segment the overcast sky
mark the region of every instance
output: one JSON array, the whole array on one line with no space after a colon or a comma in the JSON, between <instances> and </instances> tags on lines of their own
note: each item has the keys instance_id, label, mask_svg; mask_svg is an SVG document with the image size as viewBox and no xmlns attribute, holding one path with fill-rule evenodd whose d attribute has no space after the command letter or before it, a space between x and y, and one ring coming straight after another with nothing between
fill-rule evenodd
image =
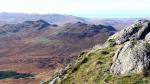
<instances>
[{"instance_id":1,"label":"overcast sky","mask_svg":"<svg viewBox=\"0 0 150 84\"><path fill-rule=\"evenodd\" d=\"M94 18L101 17L109 18L113 18L120 17L120 18L124 17L128 18L129 17L148 17L150 14L150 0L0 0L0 12L9 12L26 13L41 13L39 14L51 13L66 14L78 16Z\"/></svg>"}]
</instances>

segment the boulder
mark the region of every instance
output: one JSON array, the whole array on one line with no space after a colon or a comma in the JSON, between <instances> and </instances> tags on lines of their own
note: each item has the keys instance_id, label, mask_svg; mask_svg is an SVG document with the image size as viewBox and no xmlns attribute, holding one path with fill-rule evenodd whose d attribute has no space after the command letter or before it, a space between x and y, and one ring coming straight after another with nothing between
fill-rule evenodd
<instances>
[{"instance_id":1,"label":"boulder","mask_svg":"<svg viewBox=\"0 0 150 84\"><path fill-rule=\"evenodd\" d=\"M146 69L149 69L150 67L150 44L145 41L131 41L127 42L121 47L117 50L114 57L113 58L113 63L111 67L111 72L115 74L124 74L135 73L139 73Z\"/></svg>"}]
</instances>

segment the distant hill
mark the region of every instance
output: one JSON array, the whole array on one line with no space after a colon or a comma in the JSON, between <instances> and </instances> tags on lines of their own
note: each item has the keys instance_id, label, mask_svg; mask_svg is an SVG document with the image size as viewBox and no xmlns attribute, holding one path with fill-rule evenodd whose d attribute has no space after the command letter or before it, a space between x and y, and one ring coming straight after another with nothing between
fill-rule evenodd
<instances>
[{"instance_id":1,"label":"distant hill","mask_svg":"<svg viewBox=\"0 0 150 84\"><path fill-rule=\"evenodd\" d=\"M80 22L72 23L68 23L60 26L55 24L49 23L47 21L40 19L41 20L31 21L25 21L21 23L10 24L6 24L0 27L0 70L9 71L9 70L19 72L35 74L33 80L33 78L17 80L15 79L10 80L9 83L11 83L14 81L18 83L22 82L23 81L27 84L27 83L38 84L42 81L40 80L46 80L42 77L48 78L52 75L53 71L62 68L72 61L73 59L77 58L78 55L80 51L90 48L95 45L99 43L103 43L109 36L116 32L115 28L111 26L102 25L88 24ZM4 83L9 84L7 83L0 80L0 83Z\"/></svg>"},{"instance_id":2,"label":"distant hill","mask_svg":"<svg viewBox=\"0 0 150 84\"><path fill-rule=\"evenodd\" d=\"M132 24L136 21L137 21L141 18L107 18L103 19L104 18L100 19L91 19L90 18L89 23L93 24L97 24L110 25L114 27L118 30L122 30L123 28L127 27Z\"/></svg>"},{"instance_id":3,"label":"distant hill","mask_svg":"<svg viewBox=\"0 0 150 84\"><path fill-rule=\"evenodd\" d=\"M59 36L69 39L80 41L81 39L88 38L92 38L96 35L100 34L102 35L102 33L107 33L107 35L111 35L115 33L113 32L116 32L116 29L111 26L99 25L101 24L97 25L92 25L84 23L78 22L77 23L71 24L72 23L68 24L65 24L62 31L59 33ZM105 35L105 34L103 35L104 37Z\"/></svg>"},{"instance_id":4,"label":"distant hill","mask_svg":"<svg viewBox=\"0 0 150 84\"><path fill-rule=\"evenodd\" d=\"M48 23L57 24L61 24L68 23L72 22L70 23L75 22L86 22L86 18L83 18L70 15L53 14L31 14L17 13L0 13L0 22L13 23L21 23L25 21L33 21L33 20L35 21L41 19L42 19L48 22Z\"/></svg>"},{"instance_id":5,"label":"distant hill","mask_svg":"<svg viewBox=\"0 0 150 84\"><path fill-rule=\"evenodd\" d=\"M25 21L35 21L41 19L45 20L46 21L51 24L55 24L60 25L68 23L73 23L80 22L90 24L94 24L98 25L96 24L110 25L115 27L116 29L121 30L121 28L122 28L126 27L130 25L134 22L138 20L140 18L105 18L107 19L103 18L95 18L97 19L89 18L80 17L69 15L53 14L33 14L17 13L0 13L0 25L2 25L8 23L21 23Z\"/></svg>"}]
</instances>

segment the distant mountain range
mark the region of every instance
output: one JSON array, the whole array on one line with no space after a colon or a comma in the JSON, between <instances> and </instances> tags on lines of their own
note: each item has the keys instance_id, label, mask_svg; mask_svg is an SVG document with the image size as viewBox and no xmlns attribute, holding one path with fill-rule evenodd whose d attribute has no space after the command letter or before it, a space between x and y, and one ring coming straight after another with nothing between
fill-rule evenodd
<instances>
[{"instance_id":1,"label":"distant mountain range","mask_svg":"<svg viewBox=\"0 0 150 84\"><path fill-rule=\"evenodd\" d=\"M8 23L1 26L0 27L0 70L4 70L5 71L9 70L19 72L35 74L33 80L32 78L19 80L15 79L8 81L9 83L4 82L0 80L0 84L4 83L9 84L15 81L15 83L20 83L22 84L22 81L26 82L24 84L32 83L33 84L38 84L42 81L44 76L46 79L46 75L48 75L48 79L52 72L53 71L57 69L62 68L65 66L78 56L79 52L85 49L86 49L90 48L96 44L101 43L103 43L108 37L116 32L115 28L111 26L101 25L89 24L82 22L71 23L67 23L63 25L60 25L49 23L47 21L40 19L41 20L31 21L26 21L18 23ZM28 80L30 81L25 81Z\"/></svg>"},{"instance_id":2,"label":"distant mountain range","mask_svg":"<svg viewBox=\"0 0 150 84\"><path fill-rule=\"evenodd\" d=\"M8 23L21 23L25 21L35 21L41 19L46 21L51 24L55 24L60 25L68 23L74 23L79 22L91 24L97 24L110 25L115 27L120 30L120 26L121 28L124 27L125 27L131 24L140 18L112 18L102 19L98 18L96 19L88 18L80 17L69 15L53 14L33 14L17 13L0 13L0 25L2 25Z\"/></svg>"},{"instance_id":3,"label":"distant mountain range","mask_svg":"<svg viewBox=\"0 0 150 84\"><path fill-rule=\"evenodd\" d=\"M79 22L86 22L87 20L86 18L76 17L71 15L67 15L53 14L31 14L17 13L0 13L0 22L13 23L21 23L25 21L35 21L41 19L42 19L50 23L55 24L62 24L66 23Z\"/></svg>"}]
</instances>

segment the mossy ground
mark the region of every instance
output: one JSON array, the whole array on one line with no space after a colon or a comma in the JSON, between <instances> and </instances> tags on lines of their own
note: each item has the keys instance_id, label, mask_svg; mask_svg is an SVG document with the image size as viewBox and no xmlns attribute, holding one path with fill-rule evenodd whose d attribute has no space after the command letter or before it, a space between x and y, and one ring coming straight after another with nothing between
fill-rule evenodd
<instances>
[{"instance_id":1,"label":"mossy ground","mask_svg":"<svg viewBox=\"0 0 150 84\"><path fill-rule=\"evenodd\" d=\"M68 70L69 76L68 74L67 78L62 81L61 82L61 83L68 84L94 84L101 83L105 81L104 79L107 78L109 71L110 66L112 63L112 56L114 55L113 50L114 52L115 48L111 48L100 50L102 49L95 49L97 48L93 49L89 52L82 55L80 58L81 61L78 61L76 65L77 65L79 66L74 66L72 69Z\"/></svg>"},{"instance_id":2,"label":"mossy ground","mask_svg":"<svg viewBox=\"0 0 150 84\"><path fill-rule=\"evenodd\" d=\"M98 48L93 49L89 52L82 54L78 60L76 62L72 68L68 69L66 76L66 78L58 82L61 84L150 84L150 77L144 77L143 74L139 74L135 75L136 74L123 76L115 75L111 74L110 72L110 68L112 64L112 59L114 55L114 52L118 49L115 47L110 47L112 48L100 49L96 49Z\"/></svg>"},{"instance_id":3,"label":"mossy ground","mask_svg":"<svg viewBox=\"0 0 150 84\"><path fill-rule=\"evenodd\" d=\"M113 62L112 63L112 59L116 50L117 50L117 46L108 48L105 49L95 48L90 51L85 52L81 53L79 57L70 67L66 72L65 76L64 74L64 79L57 81L57 84L150 84L150 76L146 74L150 74L148 73L145 74L145 73L129 75L122 76L120 75L115 75L110 73L110 68Z\"/></svg>"}]
</instances>

